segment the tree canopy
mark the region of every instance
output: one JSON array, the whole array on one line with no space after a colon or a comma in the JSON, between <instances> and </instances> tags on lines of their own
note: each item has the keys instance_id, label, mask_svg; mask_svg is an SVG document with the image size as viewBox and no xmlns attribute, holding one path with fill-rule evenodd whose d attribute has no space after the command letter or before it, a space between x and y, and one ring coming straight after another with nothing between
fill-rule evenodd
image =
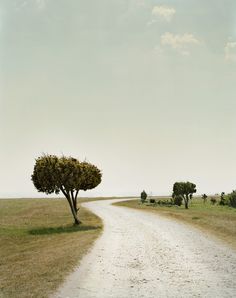
<instances>
[{"instance_id":1,"label":"tree canopy","mask_svg":"<svg viewBox=\"0 0 236 298\"><path fill-rule=\"evenodd\" d=\"M189 205L189 200L193 194L194 193L196 193L196 186L194 183L188 182L176 182L173 186L173 196L181 196L183 199L185 203L185 208L188 209Z\"/></svg>"},{"instance_id":2,"label":"tree canopy","mask_svg":"<svg viewBox=\"0 0 236 298\"><path fill-rule=\"evenodd\" d=\"M82 190L84 191L95 188L96 186L100 184L102 175L100 170L94 165L85 161L81 162L73 157L58 157L54 155L46 155L38 157L35 164L32 176L31 177L34 185L39 192L43 192L47 194L51 194L53 193L58 194L62 192L66 198L70 206L75 222L75 224L79 224L80 222L77 216L78 209L77 206L77 199L79 191Z\"/></svg>"}]
</instances>

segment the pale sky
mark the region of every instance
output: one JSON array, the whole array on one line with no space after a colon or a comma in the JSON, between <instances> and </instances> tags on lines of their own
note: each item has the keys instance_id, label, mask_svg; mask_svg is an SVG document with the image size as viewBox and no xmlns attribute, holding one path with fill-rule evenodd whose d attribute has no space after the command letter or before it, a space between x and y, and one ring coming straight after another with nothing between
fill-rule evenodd
<instances>
[{"instance_id":1,"label":"pale sky","mask_svg":"<svg viewBox=\"0 0 236 298\"><path fill-rule=\"evenodd\" d=\"M230 0L85 0L0 0L0 141L0 197L23 197L46 196L37 192L30 179L34 164L34 159L43 153L71 155L82 160L86 159L100 168L103 173L103 181L95 190L86 192L85 196L104 195L139 195L143 189L154 195L171 194L173 182L188 180L195 183L199 194L206 193L229 192L236 187L236 11L236 0Z\"/></svg>"}]
</instances>

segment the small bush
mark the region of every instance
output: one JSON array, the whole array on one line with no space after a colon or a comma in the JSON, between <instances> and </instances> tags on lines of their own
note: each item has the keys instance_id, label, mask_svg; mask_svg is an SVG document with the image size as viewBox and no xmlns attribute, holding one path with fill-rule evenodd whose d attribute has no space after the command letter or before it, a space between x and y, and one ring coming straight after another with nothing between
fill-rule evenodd
<instances>
[{"instance_id":1,"label":"small bush","mask_svg":"<svg viewBox=\"0 0 236 298\"><path fill-rule=\"evenodd\" d=\"M207 196L208 195L204 194L203 193L202 198L204 202L204 204L205 204L207 200Z\"/></svg>"},{"instance_id":2,"label":"small bush","mask_svg":"<svg viewBox=\"0 0 236 298\"><path fill-rule=\"evenodd\" d=\"M219 203L219 205L223 206L227 205L225 198L222 198Z\"/></svg>"},{"instance_id":3,"label":"small bush","mask_svg":"<svg viewBox=\"0 0 236 298\"><path fill-rule=\"evenodd\" d=\"M150 199L150 203L155 203L156 202L155 199Z\"/></svg>"},{"instance_id":4,"label":"small bush","mask_svg":"<svg viewBox=\"0 0 236 298\"><path fill-rule=\"evenodd\" d=\"M217 200L215 198L211 198L210 200L212 205L215 205Z\"/></svg>"},{"instance_id":5,"label":"small bush","mask_svg":"<svg viewBox=\"0 0 236 298\"><path fill-rule=\"evenodd\" d=\"M227 204L225 198L225 194L226 193L222 192L220 198L220 200L219 205L223 206Z\"/></svg>"},{"instance_id":6,"label":"small bush","mask_svg":"<svg viewBox=\"0 0 236 298\"><path fill-rule=\"evenodd\" d=\"M158 200L157 204L161 206L172 206L173 205L173 201L165 200Z\"/></svg>"},{"instance_id":7,"label":"small bush","mask_svg":"<svg viewBox=\"0 0 236 298\"><path fill-rule=\"evenodd\" d=\"M182 204L183 198L180 196L175 196L173 199L173 204L179 206L183 205Z\"/></svg>"},{"instance_id":8,"label":"small bush","mask_svg":"<svg viewBox=\"0 0 236 298\"><path fill-rule=\"evenodd\" d=\"M236 208L236 190L233 191L233 192L228 195L228 205L231 207Z\"/></svg>"}]
</instances>

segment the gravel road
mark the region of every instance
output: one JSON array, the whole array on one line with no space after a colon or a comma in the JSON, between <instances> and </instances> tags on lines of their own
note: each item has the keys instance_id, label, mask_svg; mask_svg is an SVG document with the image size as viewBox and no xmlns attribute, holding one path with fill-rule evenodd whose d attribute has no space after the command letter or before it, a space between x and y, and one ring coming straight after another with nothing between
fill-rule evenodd
<instances>
[{"instance_id":1,"label":"gravel road","mask_svg":"<svg viewBox=\"0 0 236 298\"><path fill-rule=\"evenodd\" d=\"M227 247L223 243L192 227L176 221L150 213L123 207L112 206L113 201L98 201L82 204L87 208L102 218L104 222L104 231L91 250L83 259L79 267L68 278L59 290L53 297L58 298L106 298L110 297L117 298L130 298L188 297L236 297L236 252Z\"/></svg>"}]
</instances>

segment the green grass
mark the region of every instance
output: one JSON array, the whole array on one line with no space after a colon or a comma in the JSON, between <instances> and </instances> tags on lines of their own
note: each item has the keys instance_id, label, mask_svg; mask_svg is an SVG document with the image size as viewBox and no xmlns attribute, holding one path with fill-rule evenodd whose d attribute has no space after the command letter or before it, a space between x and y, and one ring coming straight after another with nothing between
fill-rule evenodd
<instances>
[{"instance_id":1,"label":"green grass","mask_svg":"<svg viewBox=\"0 0 236 298\"><path fill-rule=\"evenodd\" d=\"M48 297L62 282L67 274L71 272L75 266L91 246L102 230L102 220L86 209L82 207L79 212L79 217L83 224L79 226L73 226L73 219L69 209L68 202L64 199L14 199L12 200L0 200L0 297L23 298L38 297L36 298ZM89 201L89 199L84 199L80 201Z\"/></svg>"},{"instance_id":2,"label":"green grass","mask_svg":"<svg viewBox=\"0 0 236 298\"><path fill-rule=\"evenodd\" d=\"M222 240L229 245L234 248L236 248L236 208L231 208L227 206L211 205L208 201L205 205L202 199L197 198L192 201L188 210L186 210L183 206L179 207L174 206L168 207L156 205L148 204L141 204L139 200L126 201L115 203L115 205L124 206L141 210L155 213L159 215L167 216L187 223L193 225L198 228L204 231L212 234Z\"/></svg>"}]
</instances>

